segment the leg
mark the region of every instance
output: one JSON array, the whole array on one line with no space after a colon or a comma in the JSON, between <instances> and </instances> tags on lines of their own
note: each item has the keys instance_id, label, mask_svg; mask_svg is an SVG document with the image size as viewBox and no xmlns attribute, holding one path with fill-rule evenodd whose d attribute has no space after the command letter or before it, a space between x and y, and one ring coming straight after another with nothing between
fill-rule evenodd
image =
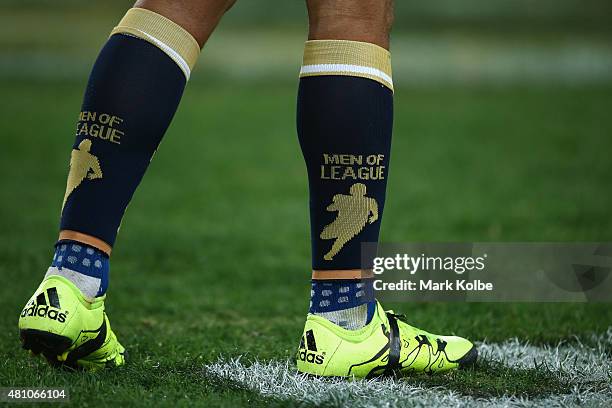
<instances>
[{"instance_id":1,"label":"leg","mask_svg":"<svg viewBox=\"0 0 612 408\"><path fill-rule=\"evenodd\" d=\"M472 344L462 338L437 336L412 327L395 315L386 313L373 296L373 281L370 269L361 265L361 242L377 242L384 207L388 172L392 125L393 95L389 47L389 36L393 13L391 0L308 0L310 32L305 48L298 95L297 124L300 143L307 167L309 180L313 278L310 309L297 358L298 369L303 372L328 376L369 376L400 370L425 371L445 371L473 361L475 357ZM342 238L332 244L323 239L322 229L333 221L336 234Z\"/></svg>"},{"instance_id":2,"label":"leg","mask_svg":"<svg viewBox=\"0 0 612 408\"><path fill-rule=\"evenodd\" d=\"M137 0L134 7L147 9L162 15L176 23L190 33L197 41L200 47L203 47L226 11L232 7L236 0L175 0L171 1L163 0Z\"/></svg>"},{"instance_id":3,"label":"leg","mask_svg":"<svg viewBox=\"0 0 612 408\"><path fill-rule=\"evenodd\" d=\"M331 285L347 285L357 294L356 285L368 284L366 271L361 271L360 243L377 241L381 222L369 223L369 206L359 203L374 200L383 213L392 128L392 89L390 61L388 49L392 17L392 0L308 0L310 32L305 49L298 98L298 134L309 174L313 279L314 286L321 288ZM337 323L354 328L363 327L374 310L373 299L364 296L342 304L328 304L327 299L320 299L314 288L315 292L311 312L324 314ZM331 220L336 226L338 239L334 242L322 239L321 231ZM358 321L351 321L344 318L346 306L358 307L359 312L349 314ZM331 282L348 276L360 278L350 282ZM332 201L336 204L331 212L326 210ZM363 191L357 192L356 185L363 186ZM381 174L376 179L371 174Z\"/></svg>"},{"instance_id":4,"label":"leg","mask_svg":"<svg viewBox=\"0 0 612 408\"><path fill-rule=\"evenodd\" d=\"M177 109L184 88L202 47L227 9L233 4L234 0L139 0L114 29L97 59L90 76L77 126L76 139L72 147L67 185L62 211L59 239L52 264L40 286L21 313L19 327L24 348L44 354L50 362L91 369L124 364L124 351L111 329L104 310L104 296L108 286L109 258L124 213Z\"/></svg>"},{"instance_id":5,"label":"leg","mask_svg":"<svg viewBox=\"0 0 612 408\"><path fill-rule=\"evenodd\" d=\"M110 255L123 213L167 127L178 105L185 83L198 56L199 50L204 45L223 15L236 0L181 0L170 2L162 0L138 0L126 17L114 31L112 37L100 56L90 79L80 119L88 129L96 123L87 123L94 113L107 111L117 119L114 124L122 138L116 138L115 148L121 149L120 143L130 143L128 132L143 134L132 138L134 143L125 149L141 155L140 167L127 176L127 182L122 182L126 175L116 174L116 180L108 180L109 175L100 178L106 183L106 193L116 193L117 184L126 184L120 197L113 197L113 203L105 205L101 212L97 212L98 224L104 223L105 227L98 227L81 219L89 216L74 214L97 209L94 203L87 203L75 197L64 209L59 240L75 240L94 247ZM168 56L157 50L163 60L159 63L152 56L148 67L144 61L128 61L120 52L130 53L130 47L140 50L150 48L158 40L151 40L150 34L161 38L172 50ZM142 24L162 24L164 32L159 34L154 27L151 32L142 34ZM169 61L171 66L167 69L177 71L175 65L184 73L175 77L161 66ZM158 77L163 84L175 78L175 83L168 84L165 88L152 86ZM125 95L123 84L129 84L135 89ZM149 75L146 82L141 79L142 70L148 71ZM89 133L81 127L77 139ZM74 190L77 186L69 184L67 189ZM126 35L139 37L136 42ZM107 93L95 92L100 89L106 89ZM121 153L108 151L108 156ZM99 195L104 186L94 192ZM156 117L160 120L156 123L151 120ZM130 128L120 130L121 125ZM157 68L158 72L150 68ZM107 161L113 160L110 156Z\"/></svg>"},{"instance_id":6,"label":"leg","mask_svg":"<svg viewBox=\"0 0 612 408\"><path fill-rule=\"evenodd\" d=\"M350 0L308 0L307 4L309 19L309 40L350 40L374 44L389 50L389 36L393 20L393 0L366 0L362 1Z\"/></svg>"}]
</instances>

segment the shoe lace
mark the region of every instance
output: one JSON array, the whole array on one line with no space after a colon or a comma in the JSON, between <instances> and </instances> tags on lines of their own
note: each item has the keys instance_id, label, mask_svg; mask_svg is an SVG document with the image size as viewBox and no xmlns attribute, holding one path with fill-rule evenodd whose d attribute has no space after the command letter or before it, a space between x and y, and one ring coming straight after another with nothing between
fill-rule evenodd
<instances>
[{"instance_id":1,"label":"shoe lace","mask_svg":"<svg viewBox=\"0 0 612 408\"><path fill-rule=\"evenodd\" d=\"M405 314L398 314L396 313L392 310L388 310L384 312L386 313L388 317L395 318L393 319L399 320L405 323L408 323L407 318Z\"/></svg>"}]
</instances>

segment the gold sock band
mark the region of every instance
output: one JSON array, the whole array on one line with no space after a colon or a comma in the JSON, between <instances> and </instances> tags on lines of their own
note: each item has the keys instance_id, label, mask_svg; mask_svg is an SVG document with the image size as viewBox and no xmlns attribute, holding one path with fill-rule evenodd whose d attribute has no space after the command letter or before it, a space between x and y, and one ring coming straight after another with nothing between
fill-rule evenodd
<instances>
[{"instance_id":1,"label":"gold sock band","mask_svg":"<svg viewBox=\"0 0 612 408\"><path fill-rule=\"evenodd\" d=\"M169 19L161 15L149 10L141 8L131 8L122 19L116 27L112 30L111 35L122 33L134 36L153 44L169 56L180 68L188 79L200 53L200 48L197 42L192 35L183 28Z\"/></svg>"},{"instance_id":2,"label":"gold sock band","mask_svg":"<svg viewBox=\"0 0 612 408\"><path fill-rule=\"evenodd\" d=\"M389 51L377 45L363 42L342 40L310 40L305 43L303 62L299 78L312 76L335 75L352 76L368 78L379 82L393 91L392 72Z\"/></svg>"}]
</instances>

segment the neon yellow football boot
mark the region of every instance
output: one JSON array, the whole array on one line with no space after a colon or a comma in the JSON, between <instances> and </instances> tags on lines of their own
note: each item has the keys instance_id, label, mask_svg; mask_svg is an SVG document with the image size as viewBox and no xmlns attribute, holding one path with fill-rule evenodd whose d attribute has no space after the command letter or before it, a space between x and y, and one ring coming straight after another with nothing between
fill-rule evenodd
<instances>
[{"instance_id":1,"label":"neon yellow football boot","mask_svg":"<svg viewBox=\"0 0 612 408\"><path fill-rule=\"evenodd\" d=\"M384 374L419 372L433 373L446 371L475 364L478 354L477 350L471 342L460 337L435 335L411 326L405 322L405 318L390 311L385 312L377 301L376 311L370 323L358 330L346 330L324 318L313 314L308 315L297 355L297 367L300 372L321 376L331 376L367 378Z\"/></svg>"},{"instance_id":2,"label":"neon yellow football boot","mask_svg":"<svg viewBox=\"0 0 612 408\"><path fill-rule=\"evenodd\" d=\"M104 306L105 295L88 301L74 284L62 276L51 275L44 279L21 313L18 324L23 348L30 351L36 355L42 353L51 365L94 370L106 367L123 365L125 361L125 349L118 341L110 325Z\"/></svg>"}]
</instances>

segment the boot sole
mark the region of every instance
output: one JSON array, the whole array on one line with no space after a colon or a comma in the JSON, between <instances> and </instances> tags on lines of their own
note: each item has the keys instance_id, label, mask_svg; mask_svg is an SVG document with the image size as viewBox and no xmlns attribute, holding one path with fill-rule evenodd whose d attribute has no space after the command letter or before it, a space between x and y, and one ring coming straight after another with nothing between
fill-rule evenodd
<instances>
[{"instance_id":1,"label":"boot sole","mask_svg":"<svg viewBox=\"0 0 612 408\"><path fill-rule=\"evenodd\" d=\"M24 329L20 331L20 337L23 349L31 351L33 354L37 355L42 354L52 366L57 366L62 364L57 360L57 356L62 354L71 346L72 342L69 338L49 332L33 329Z\"/></svg>"}]
</instances>

